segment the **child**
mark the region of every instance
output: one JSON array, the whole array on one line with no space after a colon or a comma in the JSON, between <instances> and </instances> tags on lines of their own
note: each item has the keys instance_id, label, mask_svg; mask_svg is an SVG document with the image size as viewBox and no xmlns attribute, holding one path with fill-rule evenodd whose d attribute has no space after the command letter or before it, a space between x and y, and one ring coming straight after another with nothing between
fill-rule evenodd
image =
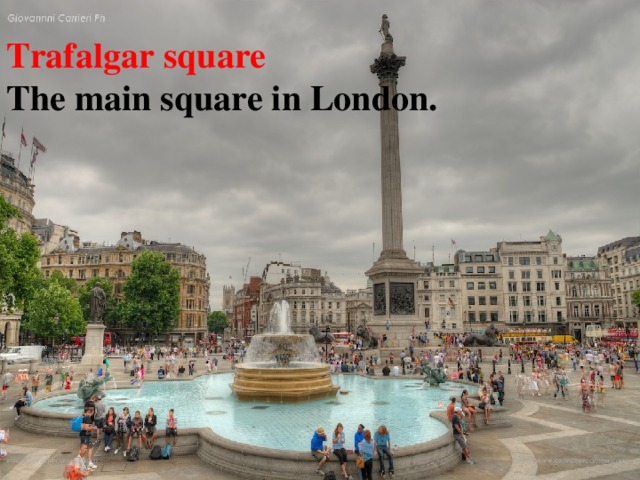
<instances>
[{"instance_id":1,"label":"child","mask_svg":"<svg viewBox=\"0 0 640 480\"><path fill-rule=\"evenodd\" d=\"M175 446L177 442L177 420L174 415L174 409L170 409L166 421L166 443L169 444L170 442L170 437L173 437L173 446Z\"/></svg>"}]
</instances>

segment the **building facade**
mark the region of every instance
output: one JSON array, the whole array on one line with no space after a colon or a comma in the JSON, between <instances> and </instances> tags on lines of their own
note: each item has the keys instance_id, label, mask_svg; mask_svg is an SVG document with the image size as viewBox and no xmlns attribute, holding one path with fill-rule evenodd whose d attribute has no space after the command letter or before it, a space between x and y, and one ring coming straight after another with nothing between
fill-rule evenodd
<instances>
[{"instance_id":1,"label":"building facade","mask_svg":"<svg viewBox=\"0 0 640 480\"><path fill-rule=\"evenodd\" d=\"M464 330L463 319L462 299L460 285L460 274L455 264L435 265L429 262L424 269L424 273L419 279L417 285L417 293L418 315L430 338L445 333L458 333ZM420 333L415 331L411 334L416 335ZM419 328L422 332L422 324Z\"/></svg>"},{"instance_id":2,"label":"building facade","mask_svg":"<svg viewBox=\"0 0 640 480\"><path fill-rule=\"evenodd\" d=\"M558 333L560 326L566 322L566 291L564 275L566 271L566 258L562 251L562 238L550 230L547 235L540 237L540 241L499 242L495 251L501 259L503 284L502 292L505 323L508 328L519 328L528 327L545 328L551 333Z\"/></svg>"},{"instance_id":3,"label":"building facade","mask_svg":"<svg viewBox=\"0 0 640 480\"><path fill-rule=\"evenodd\" d=\"M590 332L602 331L613 327L613 299L611 295L611 279L607 278L606 272L598 261L596 255L590 256L567 257L567 270L565 276L567 311L567 329L566 333L581 341L589 340Z\"/></svg>"},{"instance_id":4,"label":"building facade","mask_svg":"<svg viewBox=\"0 0 640 480\"><path fill-rule=\"evenodd\" d=\"M261 277L257 277L251 276L248 284L244 284L242 288L235 293L233 303L232 315L228 317L232 336L237 339L249 339L254 335L257 322L260 294Z\"/></svg>"},{"instance_id":5,"label":"building facade","mask_svg":"<svg viewBox=\"0 0 640 480\"><path fill-rule=\"evenodd\" d=\"M598 257L601 264L611 281L611 293L613 301L613 318L616 327L625 327L638 328L638 315L637 308L631 300L632 293L640 287L638 280L640 273L638 265L638 254L640 250L640 237L627 237L598 248Z\"/></svg>"},{"instance_id":6,"label":"building facade","mask_svg":"<svg viewBox=\"0 0 640 480\"><path fill-rule=\"evenodd\" d=\"M290 315L290 325L293 333L306 334L313 325L323 331L327 326L334 332L346 330L346 296L330 279L327 275L321 276L320 270L298 267L299 275L292 275L286 271L293 272L294 266L280 262L271 262L264 270L260 292L260 304L258 322L256 329L257 333L268 332L270 313L274 303L285 300L289 303ZM280 276L274 275L269 277L267 274L270 266L275 264ZM274 284L267 283L266 278L278 281Z\"/></svg>"},{"instance_id":7,"label":"building facade","mask_svg":"<svg viewBox=\"0 0 640 480\"><path fill-rule=\"evenodd\" d=\"M46 279L56 270L60 271L65 277L75 279L80 286L88 279L94 277L110 278L114 286L113 296L117 302L123 299L123 285L131 273L131 264L143 250L148 250L161 253L167 262L180 271L180 313L175 326L168 336L170 343L186 346L193 346L206 339L207 331L207 320L210 279L206 269L206 257L190 247L177 243L167 243L145 240L139 231L122 233L119 241L114 246L89 242L81 243L78 236L67 236L51 251L45 253L41 259L41 268ZM126 341L135 341L136 332L121 325L115 325L112 329ZM166 337L155 339L139 339L139 341L164 341Z\"/></svg>"},{"instance_id":8,"label":"building facade","mask_svg":"<svg viewBox=\"0 0 640 480\"><path fill-rule=\"evenodd\" d=\"M505 326L505 318L503 302L502 266L499 251L475 251L469 252L462 250L456 253L456 262L460 277L460 284L463 312L462 312L465 329L473 331L482 330L490 323L501 331Z\"/></svg>"},{"instance_id":9,"label":"building facade","mask_svg":"<svg viewBox=\"0 0 640 480\"><path fill-rule=\"evenodd\" d=\"M365 288L356 290L347 290L345 296L346 310L345 308L346 320L346 331L351 332L356 332L357 326L362 325L366 327L370 324L372 315L372 286L371 284Z\"/></svg>"},{"instance_id":10,"label":"building facade","mask_svg":"<svg viewBox=\"0 0 640 480\"><path fill-rule=\"evenodd\" d=\"M2 151L0 157L0 193L8 203L15 206L20 212L23 217L11 219L8 226L13 229L20 235L26 232L30 232L35 220L32 213L35 203L34 194L35 186L31 183L31 179L26 176L20 171L12 154Z\"/></svg>"}]
</instances>

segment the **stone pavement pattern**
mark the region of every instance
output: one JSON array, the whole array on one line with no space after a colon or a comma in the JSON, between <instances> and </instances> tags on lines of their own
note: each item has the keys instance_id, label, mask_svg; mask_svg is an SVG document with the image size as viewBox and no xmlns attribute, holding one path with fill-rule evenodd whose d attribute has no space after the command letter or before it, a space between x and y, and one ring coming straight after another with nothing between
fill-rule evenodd
<instances>
[{"instance_id":1,"label":"stone pavement pattern","mask_svg":"<svg viewBox=\"0 0 640 480\"><path fill-rule=\"evenodd\" d=\"M454 469L437 477L447 480L478 478L488 480L505 478L514 480L539 479L543 480L604 479L630 480L640 478L640 410L637 405L640 392L640 376L636 375L632 364L628 363L624 390L607 389L606 407L600 408L595 413L583 414L577 400L554 400L552 396L517 398L514 376L521 368L515 365L512 375L506 375L506 365L502 365L506 380L506 406L510 409L512 428L482 428L469 436L470 452L477 463L472 466L462 462ZM65 465L76 455L79 445L78 439L46 437L23 432L12 424L16 413L11 408L17 397L18 390L13 384L8 399L0 404L0 426L11 429L8 457L0 461L0 480L60 479ZM107 455L98 448L95 457L98 469L90 476L104 480L128 480L193 479L231 480L239 477L218 472L205 464L195 455L173 457L169 460L151 461L143 451L139 462L125 462L122 457L109 456L107 461L101 457ZM333 459L327 468L339 473L339 464ZM113 368L119 381L128 382L128 377ZM229 371L228 362L221 361L219 371ZM490 364L484 364L484 371L490 371ZM311 471L308 478L320 478ZM402 480L402 472L396 472L396 478ZM579 377L573 374L574 381Z\"/></svg>"}]
</instances>

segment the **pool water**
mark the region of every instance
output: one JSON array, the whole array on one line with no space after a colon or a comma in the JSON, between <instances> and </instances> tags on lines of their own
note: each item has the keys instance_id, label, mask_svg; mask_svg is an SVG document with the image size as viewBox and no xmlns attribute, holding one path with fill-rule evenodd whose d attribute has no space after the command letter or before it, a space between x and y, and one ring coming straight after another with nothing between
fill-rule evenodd
<instances>
[{"instance_id":1,"label":"pool water","mask_svg":"<svg viewBox=\"0 0 640 480\"><path fill-rule=\"evenodd\" d=\"M157 416L160 436L164 434L165 419L169 409L174 408L179 428L194 427L209 427L216 433L228 439L242 443L276 449L300 451L308 451L314 430L323 425L329 437L338 422L343 423L349 449L353 448L353 436L359 423L373 431L383 423L390 431L392 445L405 446L420 443L440 437L448 428L428 415L433 409L444 409L452 395L460 396L461 385L446 383L438 387L424 387L421 378L376 380L356 375L336 375L331 378L346 394L339 393L334 397L297 404L278 404L259 402L238 402L229 386L233 380L233 373L202 376L190 381L145 382L140 389L107 390L104 401L107 408L113 406L118 414L127 406L132 414L137 410L144 416L149 407L153 407ZM81 413L83 404L75 394L47 398L35 403L34 407L43 410L67 413Z\"/></svg>"}]
</instances>

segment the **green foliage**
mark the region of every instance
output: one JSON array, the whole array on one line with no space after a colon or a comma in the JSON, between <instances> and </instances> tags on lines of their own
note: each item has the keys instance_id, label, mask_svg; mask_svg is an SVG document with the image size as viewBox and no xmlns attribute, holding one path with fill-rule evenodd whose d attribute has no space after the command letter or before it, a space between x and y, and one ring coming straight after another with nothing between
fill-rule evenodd
<instances>
[{"instance_id":1,"label":"green foliage","mask_svg":"<svg viewBox=\"0 0 640 480\"><path fill-rule=\"evenodd\" d=\"M28 314L22 326L37 335L47 338L52 338L59 342L65 336L69 337L83 334L86 329L86 323L83 319L81 310L77 299L65 288L55 281L47 281L45 286L35 291L27 306Z\"/></svg>"},{"instance_id":2,"label":"green foliage","mask_svg":"<svg viewBox=\"0 0 640 480\"><path fill-rule=\"evenodd\" d=\"M631 299L632 303L633 303L640 308L640 289L633 291L632 294Z\"/></svg>"},{"instance_id":3,"label":"green foliage","mask_svg":"<svg viewBox=\"0 0 640 480\"><path fill-rule=\"evenodd\" d=\"M123 323L139 332L145 332L154 335L168 333L177 322L180 310L179 306L180 276L179 271L164 260L163 255L157 252L145 251L132 262L132 273L123 286L124 302L120 309Z\"/></svg>"},{"instance_id":4,"label":"green foliage","mask_svg":"<svg viewBox=\"0 0 640 480\"><path fill-rule=\"evenodd\" d=\"M208 314L207 320L208 330L217 334L222 334L227 327L228 329L229 323L225 313L221 311L215 311Z\"/></svg>"},{"instance_id":5,"label":"green foliage","mask_svg":"<svg viewBox=\"0 0 640 480\"><path fill-rule=\"evenodd\" d=\"M47 280L49 282L53 282L57 283L64 288L70 291L72 294L76 292L77 286L77 282L72 278L65 277L59 270L55 270L52 274Z\"/></svg>"},{"instance_id":6,"label":"green foliage","mask_svg":"<svg viewBox=\"0 0 640 480\"><path fill-rule=\"evenodd\" d=\"M24 233L19 237L15 231L6 226L8 219L21 216L19 211L0 196L0 296L10 293L15 296L15 304L16 308L22 308L27 300L33 295L35 288L42 277L37 265L40 254L37 239L30 233Z\"/></svg>"},{"instance_id":7,"label":"green foliage","mask_svg":"<svg viewBox=\"0 0 640 480\"><path fill-rule=\"evenodd\" d=\"M103 321L106 326L112 327L117 323L118 315L117 311L118 309L117 303L113 297L114 286L110 279L101 277L93 277L89 279L79 288L77 297L81 308L83 317L86 322L90 322L90 311L92 292L93 288L97 285L105 292L106 302L106 306Z\"/></svg>"}]
</instances>

